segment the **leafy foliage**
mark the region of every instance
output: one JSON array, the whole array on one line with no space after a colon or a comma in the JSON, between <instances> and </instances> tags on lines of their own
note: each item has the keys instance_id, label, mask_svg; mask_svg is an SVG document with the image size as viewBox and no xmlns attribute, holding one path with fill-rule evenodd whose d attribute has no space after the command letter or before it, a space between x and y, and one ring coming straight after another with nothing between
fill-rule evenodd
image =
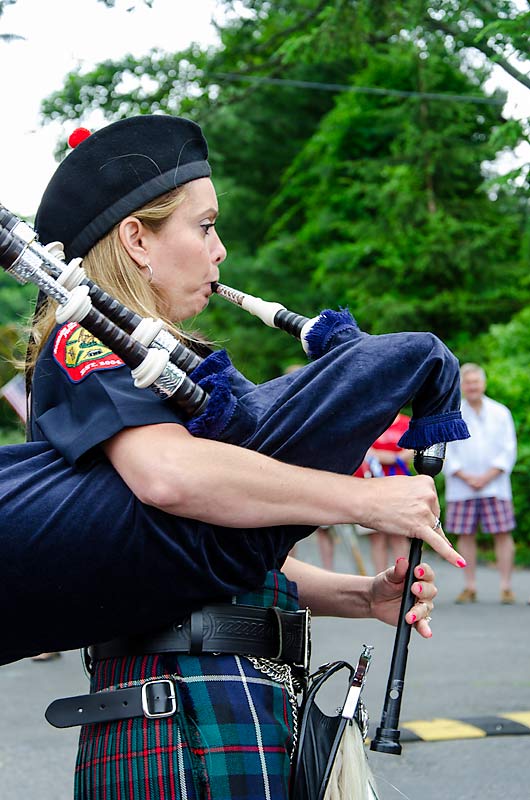
<instances>
[{"instance_id":1,"label":"leafy foliage","mask_svg":"<svg viewBox=\"0 0 530 800\"><path fill-rule=\"evenodd\" d=\"M488 134L503 123L496 108L447 102L435 104L416 99L375 98L369 95L343 94L286 173L282 187L273 202L277 220L270 230L271 243L258 256L272 269L272 264L289 264L289 282L294 271L301 281L307 274L308 253L312 263L305 294L314 302L350 304L364 327L376 333L394 329L429 329L456 345L459 335L473 336L484 329L492 317L504 321L528 300L525 265L520 261L519 238L525 219L510 195L493 202L482 189L481 162L491 156ZM433 90L443 88L464 94L472 90L465 76L445 58L432 52L428 60L419 61L414 45L395 45L391 54L373 55L365 69L354 76L361 84L411 87L418 77ZM282 291L283 269L275 278Z\"/></svg>"}]
</instances>

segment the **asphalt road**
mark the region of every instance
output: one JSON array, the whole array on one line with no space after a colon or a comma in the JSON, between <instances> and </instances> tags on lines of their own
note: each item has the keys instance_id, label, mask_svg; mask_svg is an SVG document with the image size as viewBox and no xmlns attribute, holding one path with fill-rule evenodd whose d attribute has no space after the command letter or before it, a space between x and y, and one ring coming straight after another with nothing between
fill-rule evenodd
<instances>
[{"instance_id":1,"label":"asphalt road","mask_svg":"<svg viewBox=\"0 0 530 800\"><path fill-rule=\"evenodd\" d=\"M461 588L462 574L430 553L428 558L435 567L440 591L433 618L434 637L428 641L412 635L401 717L403 753L398 756L369 752L369 761L378 781L380 800L497 800L530 798L530 735L481 735L477 738L452 738L446 741L405 741L407 722L440 718L477 720L530 711L530 607L526 603L530 596L530 570L515 571L514 586L518 601L515 606L500 606L497 573L491 566L479 568L479 603L471 606L454 606L453 599ZM49 702L57 697L86 692L87 688L79 653L70 651L54 662L38 663L27 660L0 668L0 800L69 800L72 796L72 780L77 738L76 730L55 730L47 724L42 713ZM376 622L315 619L313 626L313 666L341 658L355 662L363 643L374 644L375 651L364 695L373 726L379 724L394 637L393 629ZM324 698L323 710L330 711L342 702L343 686L335 685ZM346 571L352 568L351 555L341 542L336 551L337 570ZM314 563L319 563L313 540L300 545L298 556ZM360 540L366 567L371 569L366 536Z\"/></svg>"}]
</instances>

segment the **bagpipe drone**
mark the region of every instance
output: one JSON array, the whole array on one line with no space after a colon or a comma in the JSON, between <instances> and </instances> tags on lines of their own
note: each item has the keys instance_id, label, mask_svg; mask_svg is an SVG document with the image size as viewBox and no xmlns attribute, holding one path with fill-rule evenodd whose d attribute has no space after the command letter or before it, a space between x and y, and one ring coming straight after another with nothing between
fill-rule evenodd
<instances>
[{"instance_id":1,"label":"bagpipe drone","mask_svg":"<svg viewBox=\"0 0 530 800\"><path fill-rule=\"evenodd\" d=\"M312 320L218 284L215 292L301 339L310 362L295 372L255 386L235 369L224 351L216 351L203 358L189 350L157 321L142 319L95 286L86 276L78 258L66 266L57 246L42 247L30 227L0 206L0 264L19 281L33 283L58 304L57 321L75 320L99 339L126 363L139 390L150 388L175 407L176 419L184 422L191 434L242 446L292 464L352 475L368 448L391 423L400 409L410 403L414 416L399 446L416 450L415 469L434 475L442 467L444 442L469 436L460 414L458 361L439 339L431 333L400 333L372 336L362 332L348 312L327 310ZM69 465L45 443L29 443L0 449L0 492L3 552L2 601L13 624L4 631L0 664L44 650L71 649L122 635L150 630L153 609L157 609L157 625L172 623L172 606L187 610L256 585L268 569L280 567L293 544L313 529L301 526L235 531L176 518L140 504L105 460L84 471ZM413 540L395 648L391 678L379 736L382 751L395 752L399 737L397 726L410 628L404 621L415 567L421 558L421 540ZM208 587L196 581L213 549L222 557ZM98 490L101 503L92 502Z\"/></svg>"}]
</instances>

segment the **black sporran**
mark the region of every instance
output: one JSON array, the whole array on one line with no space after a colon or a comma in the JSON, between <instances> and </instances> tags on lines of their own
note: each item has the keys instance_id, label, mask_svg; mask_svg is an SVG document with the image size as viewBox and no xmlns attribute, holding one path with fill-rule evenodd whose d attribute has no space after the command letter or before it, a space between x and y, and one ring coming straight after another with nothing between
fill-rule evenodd
<instances>
[{"instance_id":1,"label":"black sporran","mask_svg":"<svg viewBox=\"0 0 530 800\"><path fill-rule=\"evenodd\" d=\"M364 646L356 670L348 662L340 661L325 665L309 678L309 685L299 710L298 740L294 758L290 794L291 800L377 800L375 783L369 767L364 747L368 724L368 716L360 698L371 656L372 648ZM317 704L317 697L324 684L341 669L347 672L347 688L343 705L337 714L332 716L325 714Z\"/></svg>"}]
</instances>

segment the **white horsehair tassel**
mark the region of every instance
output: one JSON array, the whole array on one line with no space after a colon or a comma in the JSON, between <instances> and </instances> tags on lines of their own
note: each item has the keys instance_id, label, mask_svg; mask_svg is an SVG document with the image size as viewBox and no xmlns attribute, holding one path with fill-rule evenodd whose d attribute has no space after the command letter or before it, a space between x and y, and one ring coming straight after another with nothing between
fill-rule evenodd
<instances>
[{"instance_id":1,"label":"white horsehair tassel","mask_svg":"<svg viewBox=\"0 0 530 800\"><path fill-rule=\"evenodd\" d=\"M339 747L325 795L323 800L378 800L375 779L369 766L365 751L361 732L357 723L354 721L346 725Z\"/></svg>"}]
</instances>

